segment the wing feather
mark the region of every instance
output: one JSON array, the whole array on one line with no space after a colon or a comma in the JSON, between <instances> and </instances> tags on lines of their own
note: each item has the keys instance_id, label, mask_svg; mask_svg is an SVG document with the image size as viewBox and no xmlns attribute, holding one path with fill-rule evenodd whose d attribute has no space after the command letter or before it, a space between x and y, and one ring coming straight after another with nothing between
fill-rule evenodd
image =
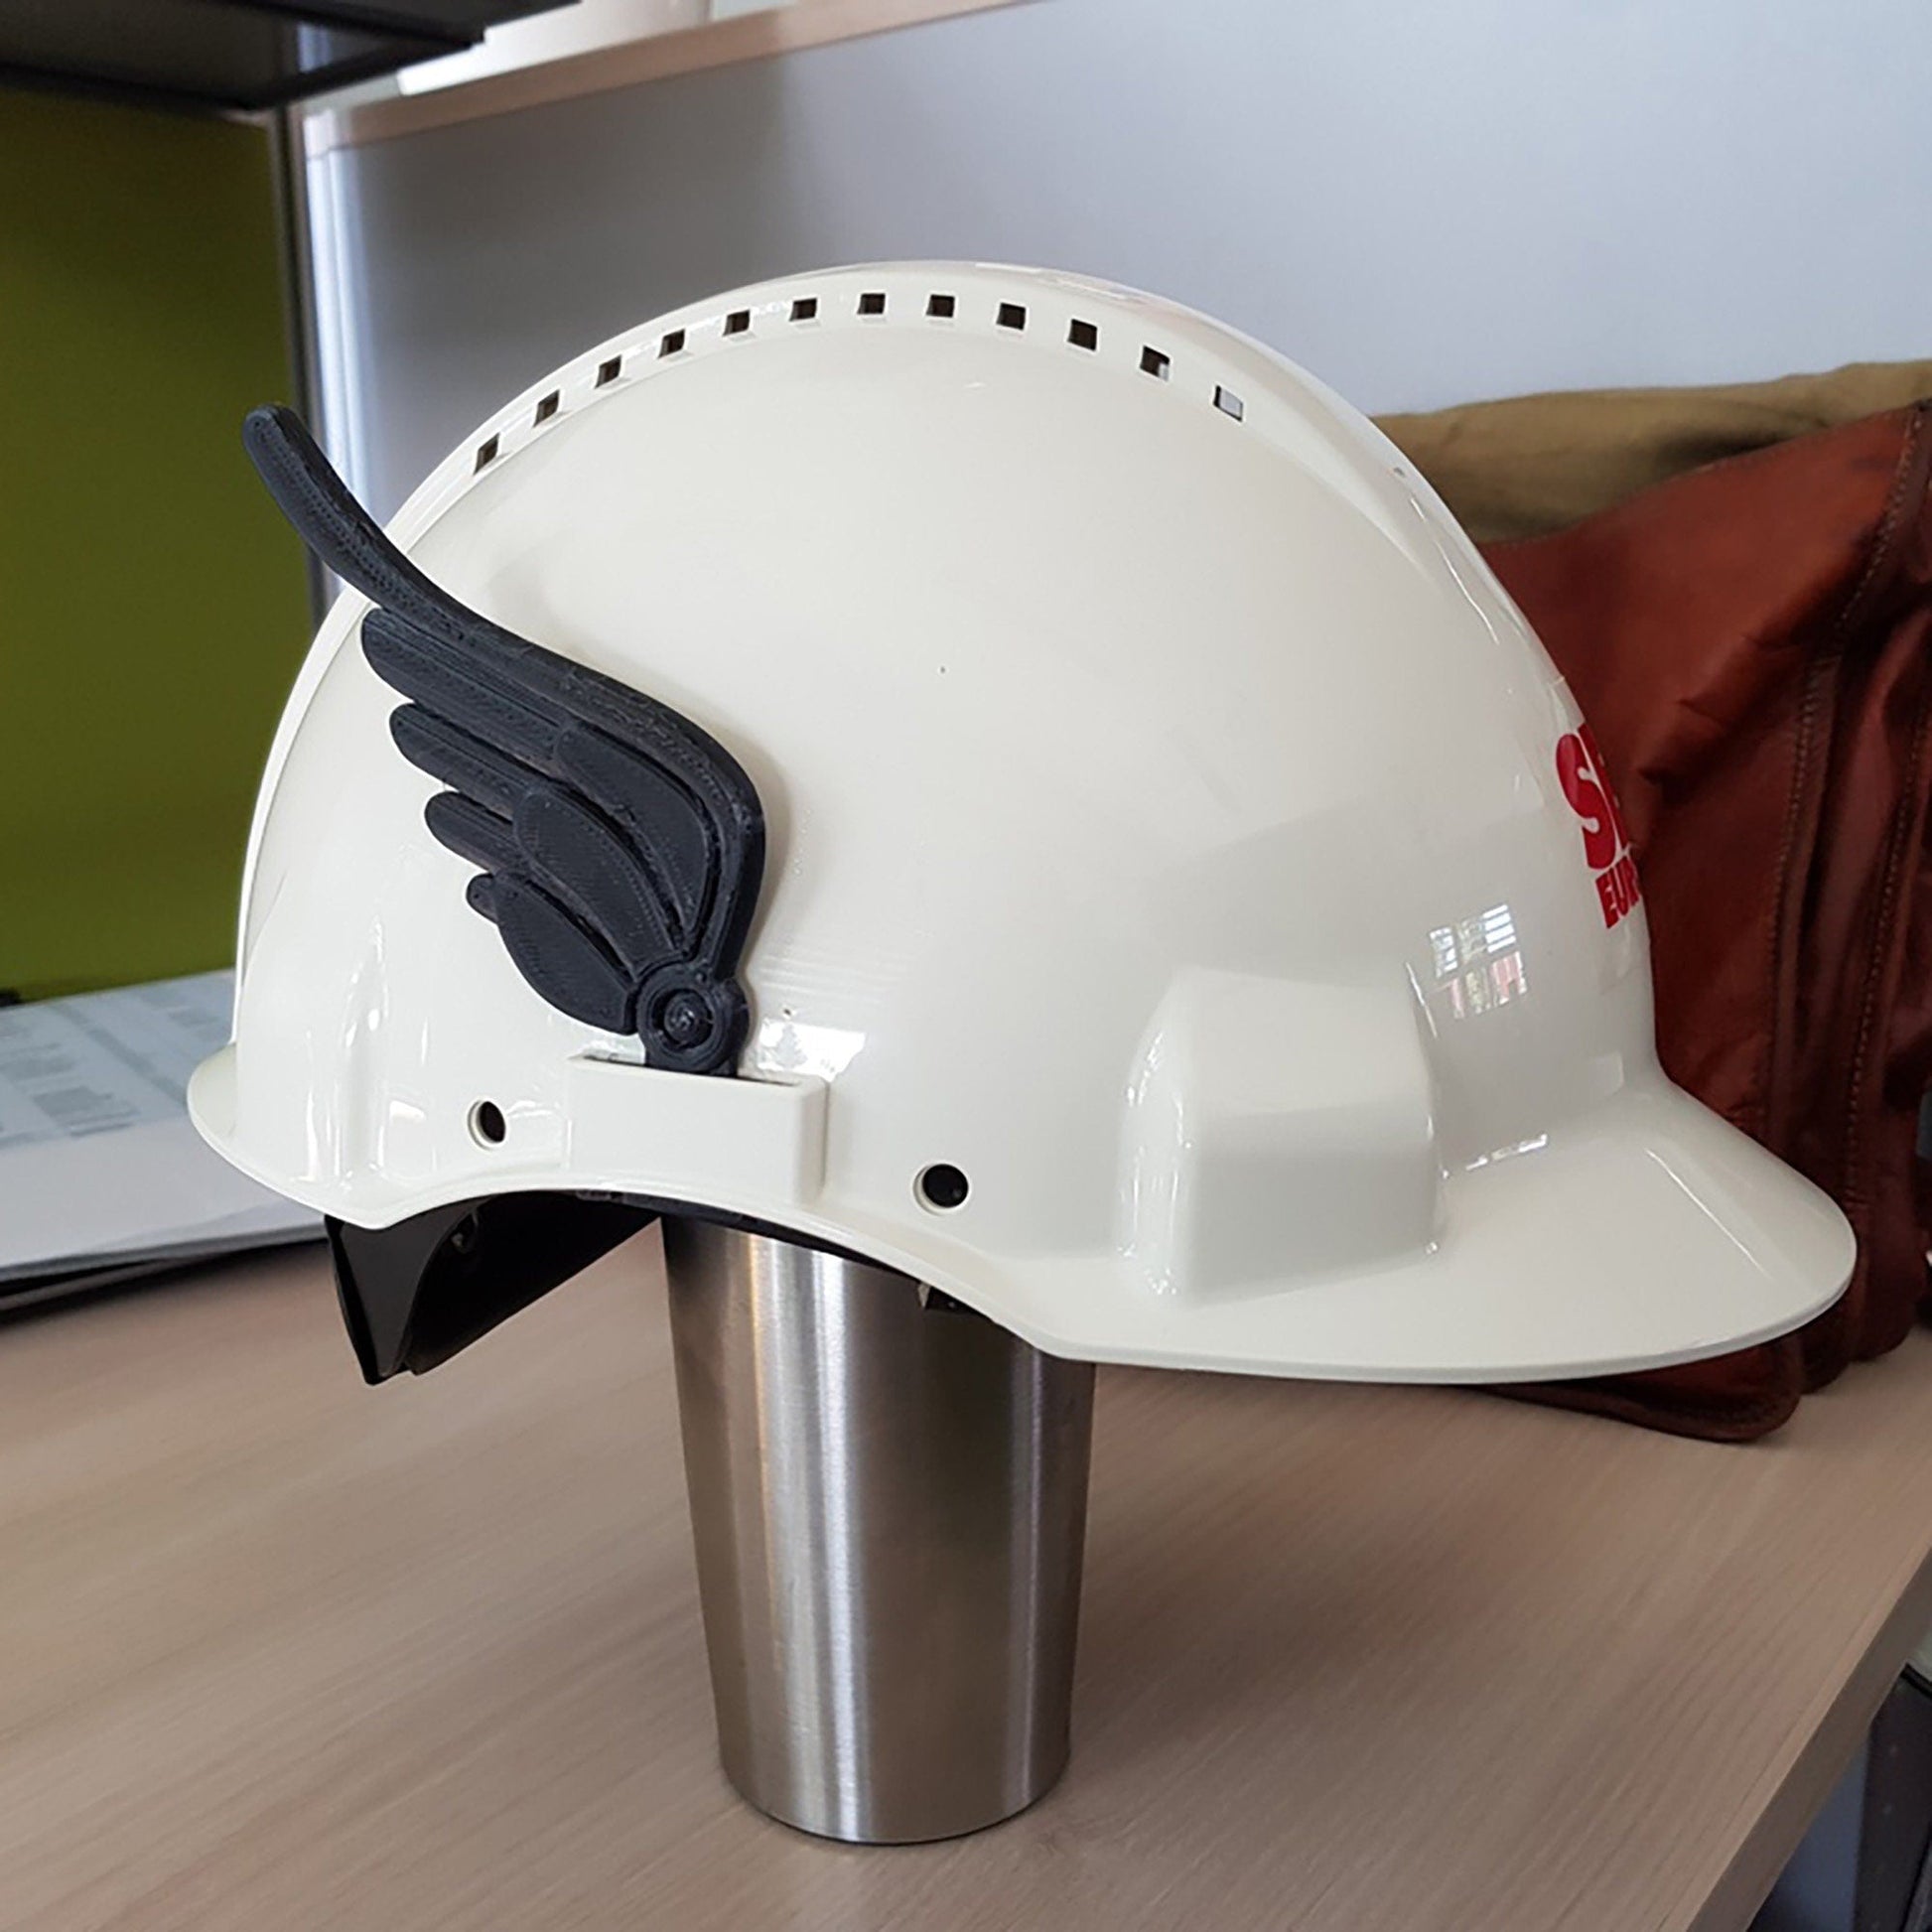
<instances>
[{"instance_id":1,"label":"wing feather","mask_svg":"<svg viewBox=\"0 0 1932 1932\"><path fill-rule=\"evenodd\" d=\"M633 1031L636 987L630 974L602 941L540 888L516 877L495 875L492 892L495 921L511 958L523 975L562 1011L585 1023L617 1034Z\"/></svg>"},{"instance_id":2,"label":"wing feather","mask_svg":"<svg viewBox=\"0 0 1932 1932\"><path fill-rule=\"evenodd\" d=\"M579 727L562 734L556 749L558 775L588 796L638 845L646 843L687 932L701 928L718 869L718 840L704 811L689 789L651 760L594 727Z\"/></svg>"},{"instance_id":3,"label":"wing feather","mask_svg":"<svg viewBox=\"0 0 1932 1932\"><path fill-rule=\"evenodd\" d=\"M640 975L655 963L681 952L687 937L656 890L636 851L606 819L564 789L544 782L526 792L516 807L512 823L517 844L554 896L577 906L631 973Z\"/></svg>"},{"instance_id":4,"label":"wing feather","mask_svg":"<svg viewBox=\"0 0 1932 1932\"><path fill-rule=\"evenodd\" d=\"M390 716L391 738L407 759L430 776L507 819L530 780L530 768L494 750L468 731L412 702L397 708Z\"/></svg>"},{"instance_id":5,"label":"wing feather","mask_svg":"<svg viewBox=\"0 0 1932 1932\"><path fill-rule=\"evenodd\" d=\"M523 858L510 823L457 792L447 791L432 796L424 807L425 822L440 844L487 873L513 874L522 868Z\"/></svg>"},{"instance_id":6,"label":"wing feather","mask_svg":"<svg viewBox=\"0 0 1932 1932\"><path fill-rule=\"evenodd\" d=\"M363 655L386 682L434 716L459 723L483 740L542 769L551 761L556 737L568 721L567 712L546 703L509 672L508 653L481 648L483 637L452 642L392 613L376 609L363 620Z\"/></svg>"}]
</instances>

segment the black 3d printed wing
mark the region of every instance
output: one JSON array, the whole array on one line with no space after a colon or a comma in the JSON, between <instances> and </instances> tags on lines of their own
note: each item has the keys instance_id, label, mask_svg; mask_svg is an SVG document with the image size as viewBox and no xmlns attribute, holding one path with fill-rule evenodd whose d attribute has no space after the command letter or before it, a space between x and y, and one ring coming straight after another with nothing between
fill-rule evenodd
<instances>
[{"instance_id":1,"label":"black 3d printed wing","mask_svg":"<svg viewBox=\"0 0 1932 1932\"><path fill-rule=\"evenodd\" d=\"M424 808L431 834L480 870L466 892L471 907L494 923L521 976L550 1004L588 1025L639 1036L649 1065L690 1073L730 1073L742 1045L750 1010L736 973L761 884L764 838L760 799L738 760L689 718L628 686L505 630L450 598L395 547L358 503L292 411L272 406L253 411L243 427L246 448L277 502L317 557L375 604L361 623L361 647L372 669L407 700L391 716L391 734L403 757L446 786Z\"/></svg>"}]
</instances>

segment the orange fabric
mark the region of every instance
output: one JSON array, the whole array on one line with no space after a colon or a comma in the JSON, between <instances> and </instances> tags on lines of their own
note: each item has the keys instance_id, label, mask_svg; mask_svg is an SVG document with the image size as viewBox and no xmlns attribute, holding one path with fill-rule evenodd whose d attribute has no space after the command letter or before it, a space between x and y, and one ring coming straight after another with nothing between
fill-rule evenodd
<instances>
[{"instance_id":1,"label":"orange fabric","mask_svg":"<svg viewBox=\"0 0 1932 1932\"><path fill-rule=\"evenodd\" d=\"M1661 1057L1672 1077L1834 1193L1860 1236L1860 1265L1844 1302L1795 1338L1686 1369L1550 1387L1542 1397L1704 1436L1759 1435L1788 1417L1801 1392L1902 1339L1926 1286L1915 1156L1919 1098L1932 1071L1932 892L1924 862L1932 707L1932 407L1920 404L1689 472L1558 534L1489 548L1489 559L1562 667L1595 732L1630 825L1649 912Z\"/></svg>"}]
</instances>

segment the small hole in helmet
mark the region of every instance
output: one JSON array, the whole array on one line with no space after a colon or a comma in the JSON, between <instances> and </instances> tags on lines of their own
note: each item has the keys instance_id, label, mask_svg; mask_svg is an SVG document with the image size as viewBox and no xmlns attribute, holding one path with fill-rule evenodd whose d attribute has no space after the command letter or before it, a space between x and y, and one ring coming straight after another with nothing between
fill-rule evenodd
<instances>
[{"instance_id":1,"label":"small hole in helmet","mask_svg":"<svg viewBox=\"0 0 1932 1932\"><path fill-rule=\"evenodd\" d=\"M534 421L540 424L553 418L559 411L561 400L560 391L553 390L540 399L536 407Z\"/></svg>"},{"instance_id":2,"label":"small hole in helmet","mask_svg":"<svg viewBox=\"0 0 1932 1932\"><path fill-rule=\"evenodd\" d=\"M1067 337L1069 344L1082 349L1093 350L1097 347L1098 330L1095 324L1087 320L1075 319L1069 323Z\"/></svg>"},{"instance_id":3,"label":"small hole in helmet","mask_svg":"<svg viewBox=\"0 0 1932 1932\"><path fill-rule=\"evenodd\" d=\"M942 1211L958 1208L966 1199L971 1188L966 1174L956 1166L944 1162L926 1167L916 1177L916 1189L922 1203L931 1208Z\"/></svg>"},{"instance_id":4,"label":"small hole in helmet","mask_svg":"<svg viewBox=\"0 0 1932 1932\"><path fill-rule=\"evenodd\" d=\"M483 441L477 449L475 465L475 471L480 472L495 459L499 448L499 439L494 435Z\"/></svg>"},{"instance_id":5,"label":"small hole in helmet","mask_svg":"<svg viewBox=\"0 0 1932 1932\"><path fill-rule=\"evenodd\" d=\"M1171 365L1171 358L1167 353L1151 345L1143 345L1139 366L1146 373L1163 380L1168 379Z\"/></svg>"},{"instance_id":6,"label":"small hole in helmet","mask_svg":"<svg viewBox=\"0 0 1932 1932\"><path fill-rule=\"evenodd\" d=\"M506 1138L507 1128L505 1117L496 1102L486 1099L477 1102L471 1110L469 1118L470 1133L480 1146L492 1147L501 1145Z\"/></svg>"},{"instance_id":7,"label":"small hole in helmet","mask_svg":"<svg viewBox=\"0 0 1932 1932\"><path fill-rule=\"evenodd\" d=\"M926 313L928 317L936 319L952 319L956 312L956 298L950 293L934 293L929 296L926 306Z\"/></svg>"},{"instance_id":8,"label":"small hole in helmet","mask_svg":"<svg viewBox=\"0 0 1932 1932\"><path fill-rule=\"evenodd\" d=\"M724 319L723 334L729 338L749 333L751 326L751 313L748 308L728 313Z\"/></svg>"},{"instance_id":9,"label":"small hole in helmet","mask_svg":"<svg viewBox=\"0 0 1932 1932\"><path fill-rule=\"evenodd\" d=\"M660 358L667 358L683 350L686 339L685 330L679 329L668 332L661 338L658 351Z\"/></svg>"},{"instance_id":10,"label":"small hole in helmet","mask_svg":"<svg viewBox=\"0 0 1932 1932\"><path fill-rule=\"evenodd\" d=\"M790 305L789 318L794 324L816 319L818 308L817 298L812 296L802 296L794 299Z\"/></svg>"},{"instance_id":11,"label":"small hole in helmet","mask_svg":"<svg viewBox=\"0 0 1932 1932\"><path fill-rule=\"evenodd\" d=\"M884 291L870 291L861 293L858 299L857 308L859 315L866 317L878 317L886 314L887 298Z\"/></svg>"},{"instance_id":12,"label":"small hole in helmet","mask_svg":"<svg viewBox=\"0 0 1932 1932\"><path fill-rule=\"evenodd\" d=\"M1242 420L1244 415L1244 406L1241 398L1223 386L1216 385L1213 397L1214 407L1237 422Z\"/></svg>"},{"instance_id":13,"label":"small hole in helmet","mask_svg":"<svg viewBox=\"0 0 1932 1932\"><path fill-rule=\"evenodd\" d=\"M1011 302L1000 302L996 315L996 323L1000 327L1012 330L1024 330L1027 323L1027 311L1026 306Z\"/></svg>"},{"instance_id":14,"label":"small hole in helmet","mask_svg":"<svg viewBox=\"0 0 1932 1932\"><path fill-rule=\"evenodd\" d=\"M622 360L621 356L615 356L600 363L596 378L597 386L605 386L617 380L621 371Z\"/></svg>"}]
</instances>

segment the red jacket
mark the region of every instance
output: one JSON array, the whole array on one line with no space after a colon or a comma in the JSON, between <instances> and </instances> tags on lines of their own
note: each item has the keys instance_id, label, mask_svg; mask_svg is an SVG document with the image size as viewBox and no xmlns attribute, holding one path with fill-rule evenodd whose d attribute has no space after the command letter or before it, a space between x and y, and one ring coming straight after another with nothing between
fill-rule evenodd
<instances>
[{"instance_id":1,"label":"red jacket","mask_svg":"<svg viewBox=\"0 0 1932 1932\"><path fill-rule=\"evenodd\" d=\"M1683 475L1557 535L1489 548L1489 559L1565 673L1599 741L1633 834L1651 932L1660 1055L1673 1078L1831 1191L1860 1238L1859 1268L1843 1302L1796 1337L1683 1369L1549 1387L1542 1396L1688 1433L1741 1439L1778 1426L1808 1389L1901 1340L1926 1290L1926 1238L1916 1198L1918 1110L1932 1072L1932 875L1925 848L1932 707L1932 404L1832 429Z\"/></svg>"}]
</instances>

